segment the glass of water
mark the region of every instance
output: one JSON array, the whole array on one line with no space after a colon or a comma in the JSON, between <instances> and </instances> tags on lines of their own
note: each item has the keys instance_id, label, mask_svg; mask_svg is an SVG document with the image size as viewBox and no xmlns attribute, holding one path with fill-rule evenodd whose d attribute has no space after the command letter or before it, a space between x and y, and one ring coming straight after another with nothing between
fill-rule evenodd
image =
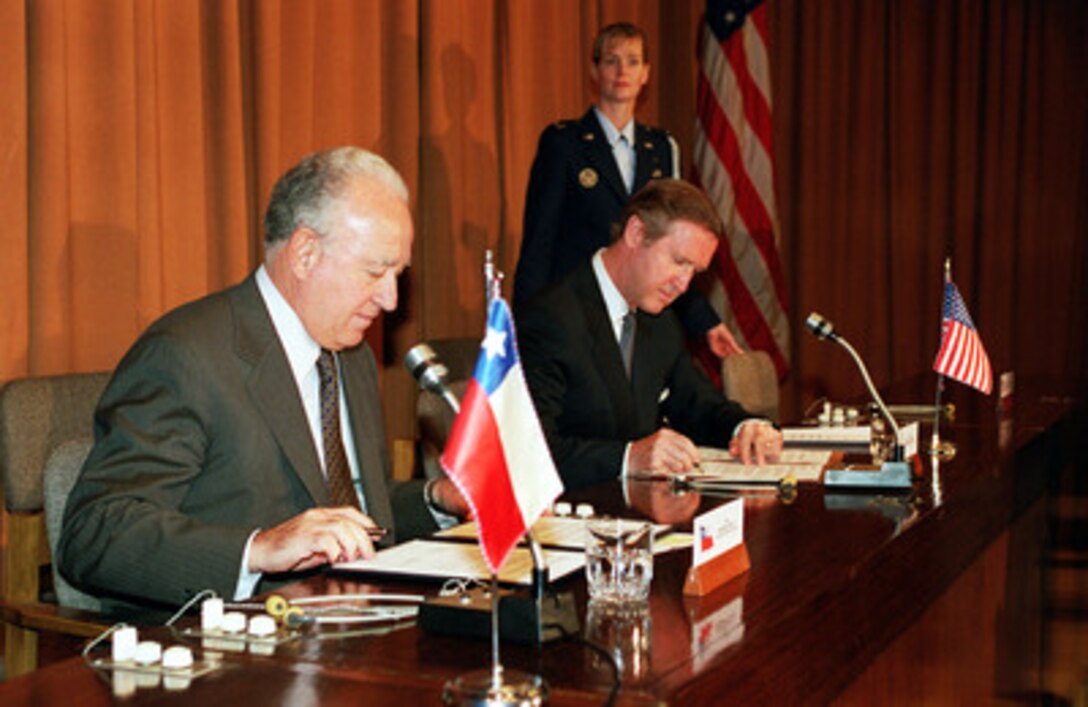
<instances>
[{"instance_id":1,"label":"glass of water","mask_svg":"<svg viewBox=\"0 0 1088 707\"><path fill-rule=\"evenodd\" d=\"M647 602L653 574L653 525L648 521L606 518L587 521L586 546L586 575L590 600L597 602L622 604Z\"/></svg>"}]
</instances>

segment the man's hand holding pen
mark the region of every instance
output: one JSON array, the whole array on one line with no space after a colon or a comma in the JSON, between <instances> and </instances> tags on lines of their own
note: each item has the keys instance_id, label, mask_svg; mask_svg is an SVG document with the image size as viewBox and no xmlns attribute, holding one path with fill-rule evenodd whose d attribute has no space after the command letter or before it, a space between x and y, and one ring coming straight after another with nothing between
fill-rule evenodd
<instances>
[{"instance_id":1,"label":"man's hand holding pen","mask_svg":"<svg viewBox=\"0 0 1088 707\"><path fill-rule=\"evenodd\" d=\"M259 531L250 546L249 567L250 572L276 573L305 570L324 564L370 558L375 554L374 543L384 535L385 529L379 528L371 518L352 507L316 507L290 518L277 526Z\"/></svg>"}]
</instances>

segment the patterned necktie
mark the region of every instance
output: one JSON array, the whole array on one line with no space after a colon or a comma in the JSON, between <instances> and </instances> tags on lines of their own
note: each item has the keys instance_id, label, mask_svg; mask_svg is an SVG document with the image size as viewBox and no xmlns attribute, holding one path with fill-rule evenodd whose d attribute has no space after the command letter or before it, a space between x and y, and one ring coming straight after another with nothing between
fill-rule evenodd
<instances>
[{"instance_id":1,"label":"patterned necktie","mask_svg":"<svg viewBox=\"0 0 1088 707\"><path fill-rule=\"evenodd\" d=\"M630 379L632 366L634 343L634 337L636 326L635 310L630 310L623 316L619 344L625 371L628 378Z\"/></svg>"},{"instance_id":2,"label":"patterned necktie","mask_svg":"<svg viewBox=\"0 0 1088 707\"><path fill-rule=\"evenodd\" d=\"M350 469L344 449L341 433L339 406L339 390L336 365L333 353L323 348L317 362L320 384L321 422L327 483L332 503L337 506L349 506L360 508L359 501L352 482Z\"/></svg>"}]
</instances>

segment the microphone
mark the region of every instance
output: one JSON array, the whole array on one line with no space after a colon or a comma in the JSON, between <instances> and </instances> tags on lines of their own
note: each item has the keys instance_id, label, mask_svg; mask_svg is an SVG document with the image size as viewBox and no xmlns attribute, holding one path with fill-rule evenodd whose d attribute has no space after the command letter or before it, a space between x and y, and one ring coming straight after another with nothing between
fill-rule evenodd
<instances>
[{"instance_id":1,"label":"microphone","mask_svg":"<svg viewBox=\"0 0 1088 707\"><path fill-rule=\"evenodd\" d=\"M834 331L833 325L819 313L812 312L805 321L805 326L818 338L822 340L827 340L838 341L839 337Z\"/></svg>"},{"instance_id":2,"label":"microphone","mask_svg":"<svg viewBox=\"0 0 1088 707\"><path fill-rule=\"evenodd\" d=\"M829 469L825 474L825 485L830 486L894 488L907 489L911 487L910 465L904 460L904 451L900 441L900 430L895 420L873 383L867 368L858 353L848 341L835 332L832 323L818 313L812 311L805 321L806 328L819 339L832 341L840 345L850 354L861 373L870 395L878 407L892 432L893 438L892 458L881 465L881 469L876 472L852 469L836 470Z\"/></svg>"},{"instance_id":3,"label":"microphone","mask_svg":"<svg viewBox=\"0 0 1088 707\"><path fill-rule=\"evenodd\" d=\"M406 367L417 381L422 389L432 392L443 398L456 414L460 412L460 402L446 384L446 378L448 374L448 368L438 360L437 356L433 349L426 343L420 343L410 349L405 356L404 363Z\"/></svg>"}]
</instances>

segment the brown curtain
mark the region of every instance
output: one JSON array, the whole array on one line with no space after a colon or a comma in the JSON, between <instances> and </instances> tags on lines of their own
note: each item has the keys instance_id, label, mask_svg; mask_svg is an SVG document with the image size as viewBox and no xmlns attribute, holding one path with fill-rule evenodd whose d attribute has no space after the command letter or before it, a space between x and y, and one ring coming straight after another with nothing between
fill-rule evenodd
<instances>
[{"instance_id":1,"label":"brown curtain","mask_svg":"<svg viewBox=\"0 0 1088 707\"><path fill-rule=\"evenodd\" d=\"M0 0L0 205L4 259L0 265L0 381L23 375L111 368L142 328L167 309L243 278L259 261L262 210L274 178L307 151L351 142L382 153L404 173L415 199L417 238L401 311L371 333L385 366L385 405L391 438L412 437L414 389L398 362L406 349L421 338L480 335L482 326L482 253L489 247L511 276L519 247L525 183L540 130L552 120L580 115L593 98L587 72L589 42L600 24L627 18L647 28L653 69L640 117L674 131L690 164L698 0L326 0L66 0ZM840 398L860 392L860 383L839 352L804 335L799 324L810 310L823 311L864 354L880 384L927 370L937 347L942 260L951 255L955 274L997 369L1082 380L1085 366L1086 249L1088 186L1087 6L1076 0L914 2L769 0L781 248L790 286L794 360L783 409L793 415L819 394Z\"/></svg>"},{"instance_id":2,"label":"brown curtain","mask_svg":"<svg viewBox=\"0 0 1088 707\"><path fill-rule=\"evenodd\" d=\"M1020 378L1042 376L1083 383L1085 374L1088 243L1088 93L1083 86L1088 60L1084 42L1088 5L1071 1L770 3L775 83L775 134L784 257L790 278L794 340L793 410L798 410L818 396L861 392L861 383L839 351L800 332L800 323L809 310L821 310L863 352L878 383L896 380L930 369L938 345L943 259L951 257L954 277L981 333L996 372L1014 370Z\"/></svg>"}]
</instances>

